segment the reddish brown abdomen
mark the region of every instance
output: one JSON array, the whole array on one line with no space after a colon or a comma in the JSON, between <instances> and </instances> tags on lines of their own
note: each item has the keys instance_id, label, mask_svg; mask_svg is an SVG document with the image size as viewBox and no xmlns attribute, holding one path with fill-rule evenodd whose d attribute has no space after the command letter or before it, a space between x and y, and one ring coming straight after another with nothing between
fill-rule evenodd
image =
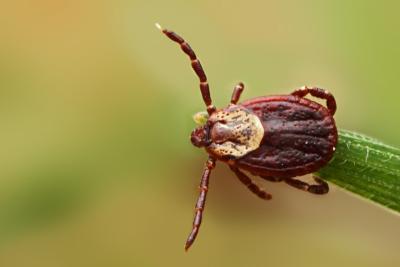
<instances>
[{"instance_id":1,"label":"reddish brown abdomen","mask_svg":"<svg viewBox=\"0 0 400 267\"><path fill-rule=\"evenodd\" d=\"M265 130L264 137L259 148L247 154L236 161L238 167L249 171L256 175L280 177L292 177L302 175L316 171L327 163L332 157L337 141L337 131L334 120L328 109L317 103L310 100L289 95L277 96L261 97L249 100L241 104L241 105L255 113L260 119Z\"/></svg>"}]
</instances>

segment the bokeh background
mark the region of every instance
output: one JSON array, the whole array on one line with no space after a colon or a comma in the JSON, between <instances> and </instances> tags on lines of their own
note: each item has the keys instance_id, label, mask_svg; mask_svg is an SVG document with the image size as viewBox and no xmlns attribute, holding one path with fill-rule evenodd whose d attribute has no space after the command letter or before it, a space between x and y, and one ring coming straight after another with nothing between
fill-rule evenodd
<instances>
[{"instance_id":1,"label":"bokeh background","mask_svg":"<svg viewBox=\"0 0 400 267\"><path fill-rule=\"evenodd\" d=\"M47 0L25 1L2 1L0 8L0 266L287 266L400 266L400 217L332 186L331 193L320 198L285 186L255 179L273 194L273 200L265 203L247 191L224 165L219 164L212 175L206 212L199 238L188 254L184 253L183 246L191 225L198 184L206 156L205 152L191 146L188 137L193 127L192 114L204 109L197 82L187 59L176 45L161 35L154 26L155 21L175 30L187 39L198 54L209 77L214 102L220 107L228 103L233 87L240 80L247 85L242 99L269 94L284 94L303 85L320 86L329 89L336 97L338 105L337 126L373 136L389 144L400 146L399 104L400 20L399 16L400 4L395 1L211 1L141 1Z\"/></svg>"}]
</instances>

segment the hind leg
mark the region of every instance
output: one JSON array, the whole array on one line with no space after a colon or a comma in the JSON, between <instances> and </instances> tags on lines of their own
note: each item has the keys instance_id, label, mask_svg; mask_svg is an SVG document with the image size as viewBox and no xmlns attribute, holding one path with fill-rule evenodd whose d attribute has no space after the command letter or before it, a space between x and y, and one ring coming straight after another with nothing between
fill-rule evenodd
<instances>
[{"instance_id":1,"label":"hind leg","mask_svg":"<svg viewBox=\"0 0 400 267\"><path fill-rule=\"evenodd\" d=\"M314 180L318 183L317 184L311 185L303 181L298 180L293 178L288 178L284 180L287 184L298 189L309 192L313 194L325 194L329 192L329 187L327 183L321 179L315 176L313 176Z\"/></svg>"},{"instance_id":2,"label":"hind leg","mask_svg":"<svg viewBox=\"0 0 400 267\"><path fill-rule=\"evenodd\" d=\"M290 94L301 97L305 97L307 94L311 94L313 96L318 98L325 99L327 107L332 115L334 115L336 111L336 102L334 96L328 91L324 89L315 87L310 87L304 86L303 88L297 89L293 92Z\"/></svg>"}]
</instances>

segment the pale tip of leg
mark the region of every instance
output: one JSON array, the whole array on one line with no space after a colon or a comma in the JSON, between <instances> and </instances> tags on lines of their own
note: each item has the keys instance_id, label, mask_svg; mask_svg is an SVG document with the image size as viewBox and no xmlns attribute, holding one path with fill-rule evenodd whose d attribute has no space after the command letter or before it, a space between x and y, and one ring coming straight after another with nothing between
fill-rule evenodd
<instances>
[{"instance_id":1,"label":"pale tip of leg","mask_svg":"<svg viewBox=\"0 0 400 267\"><path fill-rule=\"evenodd\" d=\"M164 31L163 30L160 24L159 23L155 23L155 25L160 31Z\"/></svg>"}]
</instances>

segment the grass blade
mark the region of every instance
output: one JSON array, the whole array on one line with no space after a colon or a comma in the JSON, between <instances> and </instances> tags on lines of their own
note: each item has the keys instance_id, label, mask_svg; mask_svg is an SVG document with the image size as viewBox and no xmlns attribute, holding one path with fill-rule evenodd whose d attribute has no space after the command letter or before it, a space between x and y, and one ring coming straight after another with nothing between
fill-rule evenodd
<instances>
[{"instance_id":1,"label":"grass blade","mask_svg":"<svg viewBox=\"0 0 400 267\"><path fill-rule=\"evenodd\" d=\"M334 157L330 163L318 171L317 175L323 179L333 183L343 188L395 211L400 212L400 149L395 148L385 144L375 139L360 134L345 130L339 130L339 140Z\"/></svg>"}]
</instances>

